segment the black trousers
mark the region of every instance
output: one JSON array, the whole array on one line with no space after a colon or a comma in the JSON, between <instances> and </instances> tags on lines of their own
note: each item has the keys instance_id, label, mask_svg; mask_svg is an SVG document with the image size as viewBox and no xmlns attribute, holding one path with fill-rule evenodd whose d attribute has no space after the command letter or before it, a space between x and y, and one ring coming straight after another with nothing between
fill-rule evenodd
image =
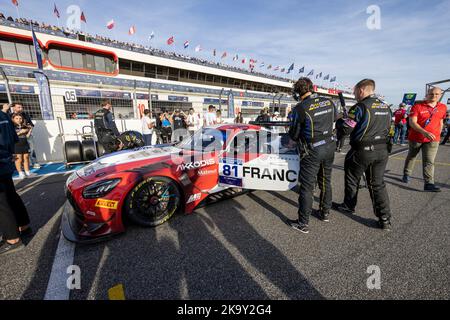
<instances>
[{"instance_id":1,"label":"black trousers","mask_svg":"<svg viewBox=\"0 0 450 320\"><path fill-rule=\"evenodd\" d=\"M20 236L18 228L19 226L23 227L29 225L30 221L27 210L21 198L17 193L12 179L12 175L8 175L4 176L0 176L0 230L3 234L4 239L9 240L16 239Z\"/></svg>"},{"instance_id":2,"label":"black trousers","mask_svg":"<svg viewBox=\"0 0 450 320\"><path fill-rule=\"evenodd\" d=\"M450 137L450 127L449 129L448 127L447 132L446 137L445 135L443 142L442 140L442 144L445 144L449 141Z\"/></svg>"},{"instance_id":3,"label":"black trousers","mask_svg":"<svg viewBox=\"0 0 450 320\"><path fill-rule=\"evenodd\" d=\"M335 143L333 142L328 143L328 144L309 150L309 155L305 156L300 162L300 168L299 181L300 185L299 200L299 222L305 224L309 224L309 219L312 212L313 198L313 194L316 182L317 181L321 191L320 200L320 210L327 212L331 209L332 203L332 189L331 184L332 166L334 161L335 151Z\"/></svg>"},{"instance_id":4,"label":"black trousers","mask_svg":"<svg viewBox=\"0 0 450 320\"><path fill-rule=\"evenodd\" d=\"M337 143L337 149L339 149L339 150L343 148L345 144L346 136L344 135L340 135L342 136L337 136L337 140L336 145Z\"/></svg>"},{"instance_id":5,"label":"black trousers","mask_svg":"<svg viewBox=\"0 0 450 320\"><path fill-rule=\"evenodd\" d=\"M390 203L384 180L384 175L388 159L388 151L386 145L375 146L375 151L359 150L351 149L346 157L345 164L345 197L344 202L349 208L354 210L356 207L360 180L365 172L367 182L367 186L369 190L373 205L374 212L377 217L381 219L388 220L391 218Z\"/></svg>"}]
</instances>

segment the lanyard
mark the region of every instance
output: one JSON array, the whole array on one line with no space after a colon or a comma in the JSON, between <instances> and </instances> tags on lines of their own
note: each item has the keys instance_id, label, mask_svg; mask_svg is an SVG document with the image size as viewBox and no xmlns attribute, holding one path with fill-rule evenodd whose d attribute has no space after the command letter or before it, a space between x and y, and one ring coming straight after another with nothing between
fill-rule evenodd
<instances>
[{"instance_id":1,"label":"lanyard","mask_svg":"<svg viewBox=\"0 0 450 320\"><path fill-rule=\"evenodd\" d=\"M431 112L428 110L427 110L430 115L430 117L426 120L424 128L429 125L433 117L438 111L438 105L436 105Z\"/></svg>"}]
</instances>

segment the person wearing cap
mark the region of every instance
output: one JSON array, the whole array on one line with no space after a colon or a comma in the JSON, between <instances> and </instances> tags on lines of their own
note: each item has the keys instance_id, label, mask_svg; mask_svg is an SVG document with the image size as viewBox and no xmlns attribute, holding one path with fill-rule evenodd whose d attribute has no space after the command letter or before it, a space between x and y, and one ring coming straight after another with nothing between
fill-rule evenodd
<instances>
[{"instance_id":1,"label":"person wearing cap","mask_svg":"<svg viewBox=\"0 0 450 320\"><path fill-rule=\"evenodd\" d=\"M395 120L394 121L395 129L394 140L394 144L398 144L398 141L400 137L400 143L402 146L406 146L405 142L407 130L407 119L406 104L402 102L399 106L399 109L394 112L394 116Z\"/></svg>"}]
</instances>

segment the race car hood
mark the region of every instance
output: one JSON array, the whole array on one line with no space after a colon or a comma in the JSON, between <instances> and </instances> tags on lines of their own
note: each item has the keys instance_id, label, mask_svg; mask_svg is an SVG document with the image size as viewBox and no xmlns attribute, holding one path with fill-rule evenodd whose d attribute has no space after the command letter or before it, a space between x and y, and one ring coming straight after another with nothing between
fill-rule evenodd
<instances>
[{"instance_id":1,"label":"race car hood","mask_svg":"<svg viewBox=\"0 0 450 320\"><path fill-rule=\"evenodd\" d=\"M95 177L108 175L110 173L133 169L150 165L154 163L170 163L174 156L177 157L181 150L171 145L167 145L165 146L153 146L132 150L123 151L102 157L89 165L77 171L77 176L84 180L92 181Z\"/></svg>"}]
</instances>

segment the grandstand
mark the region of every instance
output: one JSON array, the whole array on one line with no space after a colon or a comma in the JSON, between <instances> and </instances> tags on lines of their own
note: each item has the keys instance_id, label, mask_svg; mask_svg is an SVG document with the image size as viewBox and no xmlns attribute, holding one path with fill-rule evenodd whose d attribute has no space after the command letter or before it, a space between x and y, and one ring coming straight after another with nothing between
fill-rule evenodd
<instances>
[{"instance_id":1,"label":"grandstand","mask_svg":"<svg viewBox=\"0 0 450 320\"><path fill-rule=\"evenodd\" d=\"M241 111L247 120L254 119L263 107L269 107L272 112L279 111L284 118L295 103L291 96L292 81L282 77L261 73L178 54L134 44L115 41L99 36L93 36L45 24L41 24L23 19L17 20L0 15L0 64L7 77L14 102L21 102L34 119L42 119L38 96L38 88L32 72L37 66L30 28L32 23L44 55L44 71L50 80L54 118L71 119L89 119L98 108L102 99L107 98L112 99L116 118L129 119L137 119L144 108L150 108L155 114L164 110L171 111L177 108L186 110L192 107L198 112L204 112L209 104L217 105L227 116L229 94L233 92L235 111ZM317 87L316 91L337 101L337 90ZM6 81L1 81L0 86L0 102L7 102ZM349 104L353 102L353 96L346 92L345 96Z\"/></svg>"}]
</instances>

